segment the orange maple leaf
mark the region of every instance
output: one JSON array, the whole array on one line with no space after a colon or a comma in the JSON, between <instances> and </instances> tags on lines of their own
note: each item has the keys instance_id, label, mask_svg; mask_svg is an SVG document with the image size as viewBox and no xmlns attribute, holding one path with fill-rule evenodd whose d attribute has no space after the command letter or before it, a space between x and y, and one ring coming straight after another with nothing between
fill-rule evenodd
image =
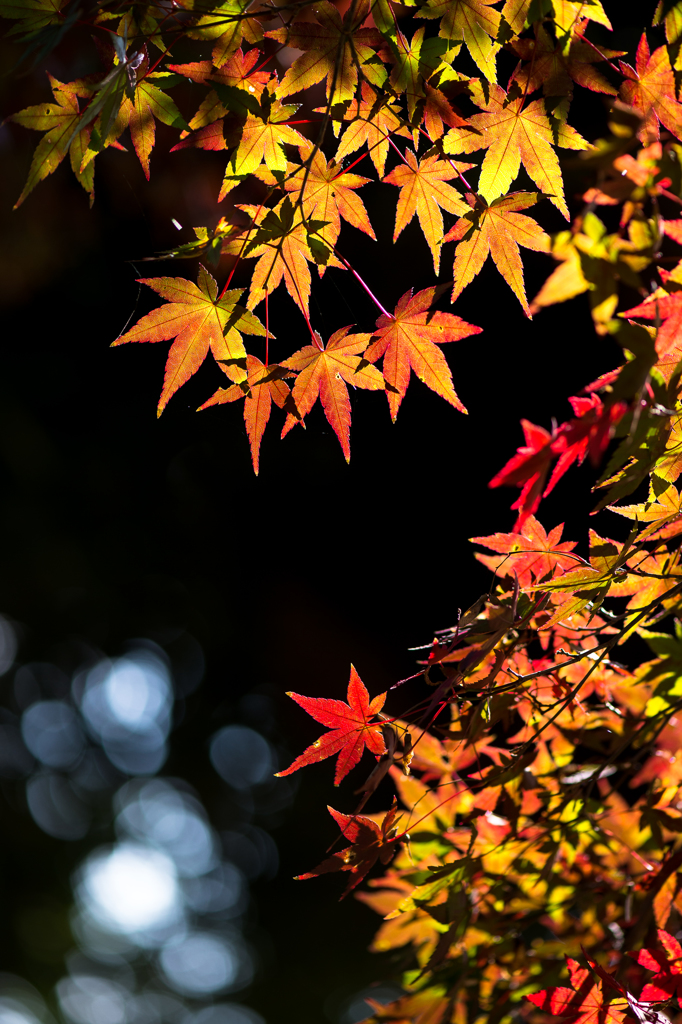
<instances>
[{"instance_id":1,"label":"orange maple leaf","mask_svg":"<svg viewBox=\"0 0 682 1024\"><path fill-rule=\"evenodd\" d=\"M471 208L446 235L443 241L457 241L453 273L454 281L452 296L453 302L480 271L488 255L491 255L499 271L510 286L521 303L526 315L530 316L525 291L519 245L541 252L550 252L550 238L532 218L517 212L536 204L541 197L538 193L516 192L495 200L488 206L484 200L470 194L466 196Z\"/></svg>"},{"instance_id":2,"label":"orange maple leaf","mask_svg":"<svg viewBox=\"0 0 682 1024\"><path fill-rule=\"evenodd\" d=\"M453 127L464 126L467 121L456 114L443 92L425 82L424 86L425 92L423 115L424 127L430 139L434 141L442 136L446 125Z\"/></svg>"},{"instance_id":3,"label":"orange maple leaf","mask_svg":"<svg viewBox=\"0 0 682 1024\"><path fill-rule=\"evenodd\" d=\"M254 69L262 55L260 50L253 48L244 54L241 48L235 51L220 68L215 67L211 61L205 61L168 65L169 70L188 78L195 83L211 86L214 82L226 100L229 95L221 87L241 90L259 100L266 85L272 77L272 72ZM229 114L228 108L221 102L215 86L203 100L196 114L189 122L188 126L193 132ZM184 138L187 133L183 131L180 138Z\"/></svg>"},{"instance_id":4,"label":"orange maple leaf","mask_svg":"<svg viewBox=\"0 0 682 1024\"><path fill-rule=\"evenodd\" d=\"M481 333L482 329L450 313L430 310L437 290L434 286L413 295L411 289L400 298L393 315L379 316L372 343L364 354L367 362L374 362L383 356L383 371L391 415L394 422L407 389L412 371L431 389L460 411L467 412L454 390L451 371L438 345Z\"/></svg>"},{"instance_id":5,"label":"orange maple leaf","mask_svg":"<svg viewBox=\"0 0 682 1024\"><path fill-rule=\"evenodd\" d=\"M212 62L208 60L183 64L168 64L169 70L184 76L197 83L209 85L213 82L226 86L245 90L259 98L265 86L272 76L272 72L254 69L263 56L259 48L253 48L245 53L239 47L220 68L215 67Z\"/></svg>"},{"instance_id":6,"label":"orange maple leaf","mask_svg":"<svg viewBox=\"0 0 682 1024\"><path fill-rule=\"evenodd\" d=\"M261 440L270 417L272 401L280 408L284 408L289 404L293 405L290 399L290 389L281 377L290 375L277 364L264 365L255 355L247 354L246 363L248 376L246 380L215 392L213 396L199 407L200 411L212 406L226 404L244 399L244 418L250 445L254 474L259 475L259 457Z\"/></svg>"},{"instance_id":7,"label":"orange maple leaf","mask_svg":"<svg viewBox=\"0 0 682 1024\"><path fill-rule=\"evenodd\" d=\"M252 227L241 236L237 236L223 245L222 251L245 258L256 258L257 262L252 274L247 308L252 309L284 281L287 291L307 317L311 286L311 277L308 263L314 261L309 246L308 226L304 221L300 210L295 210L288 195L276 207L269 209L262 206L238 204L238 208L248 213L252 220ZM331 253L326 261L328 266L344 267Z\"/></svg>"},{"instance_id":8,"label":"orange maple leaf","mask_svg":"<svg viewBox=\"0 0 682 1024\"><path fill-rule=\"evenodd\" d=\"M334 782L336 786L359 761L366 745L374 755L383 755L386 751L381 725L371 721L381 710L385 702L386 692L379 694L370 701L368 692L352 664L347 694L348 703L336 699L307 697L293 692L287 693L316 720L331 730L313 743L286 769L276 774L280 777L288 775L304 766L316 763L338 753Z\"/></svg>"},{"instance_id":9,"label":"orange maple leaf","mask_svg":"<svg viewBox=\"0 0 682 1024\"><path fill-rule=\"evenodd\" d=\"M299 372L291 393L300 417L307 415L319 396L327 419L337 435L346 459L350 461L350 427L351 415L350 402L346 383L369 390L381 390L384 386L384 378L376 368L361 358L361 354L368 345L371 335L367 334L348 335L349 327L345 327L333 334L325 347L316 333L316 343L306 346L282 362L282 366ZM288 415L282 433L283 438L298 420L292 415Z\"/></svg>"},{"instance_id":10,"label":"orange maple leaf","mask_svg":"<svg viewBox=\"0 0 682 1024\"><path fill-rule=\"evenodd\" d=\"M305 219L324 223L315 234L324 241L330 250L334 248L340 232L340 221L341 217L376 241L375 235L362 199L353 191L371 180L359 175L345 172L334 159L327 161L319 149L307 165L288 163L283 183L284 189L291 194L294 203L302 202L302 209ZM262 168L256 172L256 176L268 185L277 185L277 177ZM306 159L307 153L303 148L300 152L302 161Z\"/></svg>"},{"instance_id":11,"label":"orange maple leaf","mask_svg":"<svg viewBox=\"0 0 682 1024\"><path fill-rule=\"evenodd\" d=\"M462 195L446 182L474 165L443 160L437 155L428 156L419 161L411 149L405 151L405 161L393 169L383 180L400 187L393 238L394 242L417 212L421 228L432 253L435 273L439 274L441 249L444 228L441 208L460 216L468 210Z\"/></svg>"},{"instance_id":12,"label":"orange maple leaf","mask_svg":"<svg viewBox=\"0 0 682 1024\"><path fill-rule=\"evenodd\" d=\"M485 537L470 537L470 542L481 545L499 553L493 556L476 553L475 558L493 571L503 576L517 574L520 586L529 586L533 583L551 575L561 575L565 570L575 568L580 561L567 554L576 547L576 542L561 542L564 523L547 532L533 515L529 515L518 533L498 533Z\"/></svg>"},{"instance_id":13,"label":"orange maple leaf","mask_svg":"<svg viewBox=\"0 0 682 1024\"><path fill-rule=\"evenodd\" d=\"M664 599L666 593L677 586L682 579L680 572L680 552L676 551L672 553L665 551L650 554L639 552L626 562L628 569L644 575L627 575L622 582L614 582L610 592L613 597L630 596L627 606L628 611L635 611L647 607L655 601Z\"/></svg>"},{"instance_id":14,"label":"orange maple leaf","mask_svg":"<svg viewBox=\"0 0 682 1024\"><path fill-rule=\"evenodd\" d=\"M636 70L621 60L620 67L626 79L621 86L621 96L626 103L634 107L642 114L643 122L638 133L640 138L645 144L659 138L659 122L677 137L682 139L682 105L676 99L677 94L673 71L666 46L658 47L651 55L645 31L639 43L636 56Z\"/></svg>"},{"instance_id":15,"label":"orange maple leaf","mask_svg":"<svg viewBox=\"0 0 682 1024\"><path fill-rule=\"evenodd\" d=\"M157 411L159 417L172 395L197 371L210 351L235 381L246 379L246 354L240 332L265 336L265 329L256 316L236 303L244 289L227 291L219 298L215 279L200 265L197 284L183 278L149 278L140 280L164 298L167 304L156 309L141 318L136 325L113 342L113 347L130 342L155 342L176 339L170 350L165 370L164 384Z\"/></svg>"}]
</instances>

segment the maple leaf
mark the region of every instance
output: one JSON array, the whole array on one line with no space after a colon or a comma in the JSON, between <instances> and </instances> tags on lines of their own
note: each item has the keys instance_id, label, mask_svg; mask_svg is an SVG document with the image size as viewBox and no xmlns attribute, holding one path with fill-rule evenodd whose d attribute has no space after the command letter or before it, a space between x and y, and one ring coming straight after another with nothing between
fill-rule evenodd
<instances>
[{"instance_id":1,"label":"maple leaf","mask_svg":"<svg viewBox=\"0 0 682 1024\"><path fill-rule=\"evenodd\" d=\"M367 346L371 336L367 334L348 335L350 327L346 327L332 334L325 348L318 334L314 344L306 346L282 362L282 366L297 371L298 375L292 391L292 396L300 417L305 417L319 397L327 419L339 439L346 461L350 461L350 444L349 439L351 415L350 402L346 383L369 390L381 390L384 386L384 378L376 368L362 359L361 354ZM289 415L282 432L283 438L298 420Z\"/></svg>"},{"instance_id":2,"label":"maple leaf","mask_svg":"<svg viewBox=\"0 0 682 1024\"><path fill-rule=\"evenodd\" d=\"M393 806L386 812L380 825L368 816L343 814L328 806L328 810L351 845L327 858L313 870L297 876L296 880L304 880L337 871L349 871L352 876L341 898L342 899L359 884L378 860L385 865L391 861L396 852L396 825L400 815L397 814L397 806L394 800Z\"/></svg>"},{"instance_id":3,"label":"maple leaf","mask_svg":"<svg viewBox=\"0 0 682 1024\"><path fill-rule=\"evenodd\" d=\"M247 308L252 309L283 281L289 293L307 317L311 285L311 278L308 262L314 262L309 246L309 232L320 227L320 222L303 222L300 211L295 211L290 199L287 195L273 210L241 204L238 206L252 217L252 227L243 240L237 238L223 247L223 252L238 254L245 258L258 258L252 274ZM343 267L331 253L327 260L327 265Z\"/></svg>"},{"instance_id":4,"label":"maple leaf","mask_svg":"<svg viewBox=\"0 0 682 1024\"><path fill-rule=\"evenodd\" d=\"M655 976L645 984L640 997L642 1002L651 1002L666 1001L674 997L682 999L682 948L676 938L661 928L657 930L658 938L663 948L657 949L642 949L636 954L632 953L628 955L635 957L638 963L647 969L655 972Z\"/></svg>"},{"instance_id":5,"label":"maple leaf","mask_svg":"<svg viewBox=\"0 0 682 1024\"><path fill-rule=\"evenodd\" d=\"M520 587L530 586L534 580L540 580L551 575L561 575L564 571L575 567L577 558L561 553L573 551L577 542L561 542L564 523L547 532L533 515L529 515L518 533L498 533L485 537L470 537L470 542L481 545L499 553L495 556L476 553L475 558L492 571L508 576L517 575Z\"/></svg>"},{"instance_id":6,"label":"maple leaf","mask_svg":"<svg viewBox=\"0 0 682 1024\"><path fill-rule=\"evenodd\" d=\"M482 164L478 192L489 202L508 192L522 165L541 191L545 194L568 220L568 210L565 202L561 172L554 148L555 141L542 98L524 105L526 96L505 93L498 85L490 84L485 91L479 84L471 83L473 101L484 111L468 119L467 127L454 127L444 136L443 147L447 154L469 153L485 148L487 151ZM578 150L590 147L569 125L563 125L557 136L557 145Z\"/></svg>"},{"instance_id":7,"label":"maple leaf","mask_svg":"<svg viewBox=\"0 0 682 1024\"><path fill-rule=\"evenodd\" d=\"M436 287L422 290L413 296L412 289L405 293L398 302L393 315L380 315L372 342L365 353L367 362L374 362L383 356L383 372L387 387L387 397L392 418L394 422L406 392L412 371L432 390L462 412L467 412L454 390L450 368L438 345L481 333L482 329L466 322L459 317L449 313L429 310L436 296Z\"/></svg>"},{"instance_id":8,"label":"maple leaf","mask_svg":"<svg viewBox=\"0 0 682 1024\"><path fill-rule=\"evenodd\" d=\"M379 175L383 177L388 152L390 135L394 134L409 138L412 134L403 126L399 116L399 109L388 102L384 102L368 84L363 81L361 91L361 99L355 98L343 115L343 120L351 122L344 132L334 158L338 164L343 158L366 144L371 158ZM321 113L326 108L318 108Z\"/></svg>"},{"instance_id":9,"label":"maple leaf","mask_svg":"<svg viewBox=\"0 0 682 1024\"><path fill-rule=\"evenodd\" d=\"M256 48L244 52L238 47L219 68L211 61L204 61L181 64L168 64L169 70L188 78L196 83L208 85L214 82L229 88L243 89L258 98L272 77L272 72L258 70L257 66L262 59L262 52Z\"/></svg>"},{"instance_id":10,"label":"maple leaf","mask_svg":"<svg viewBox=\"0 0 682 1024\"><path fill-rule=\"evenodd\" d=\"M500 13L490 7L498 0L428 0L428 3L421 7L416 16L430 19L441 18L438 36L450 40L463 40L476 64L489 82L497 81L495 59L500 47L499 43L494 42L498 35L500 26Z\"/></svg>"},{"instance_id":11,"label":"maple leaf","mask_svg":"<svg viewBox=\"0 0 682 1024\"><path fill-rule=\"evenodd\" d=\"M257 66L261 53L256 47L244 53L240 47L217 68L210 60L177 65L167 65L171 71L202 85L214 86L202 102L197 113L189 123L189 130L197 130L227 115L230 110L237 114L247 115L250 104L250 98L259 101L265 87L272 77L272 72L258 70Z\"/></svg>"},{"instance_id":12,"label":"maple leaf","mask_svg":"<svg viewBox=\"0 0 682 1024\"><path fill-rule=\"evenodd\" d=\"M446 96L439 90L425 82L425 97L423 113L423 121L425 129L430 139L434 141L441 137L445 130L445 125L452 127L462 127L468 122L454 112Z\"/></svg>"},{"instance_id":13,"label":"maple leaf","mask_svg":"<svg viewBox=\"0 0 682 1024\"><path fill-rule=\"evenodd\" d=\"M646 528L639 536L640 540L648 538L671 537L682 530L682 497L678 491L672 484L668 484L663 492L657 495L654 489L646 502L624 506L608 505L608 509L627 518L643 523L647 522L653 525ZM670 528L664 532L666 526L674 528L675 533Z\"/></svg>"},{"instance_id":14,"label":"maple leaf","mask_svg":"<svg viewBox=\"0 0 682 1024\"><path fill-rule=\"evenodd\" d=\"M415 33L410 43L399 29L395 39L391 43L394 65L390 75L390 83L397 94L406 93L408 116L412 119L418 104L425 96L425 80L429 78L437 68L441 58L448 48L448 44L442 40L431 38L425 38L425 28L420 28Z\"/></svg>"},{"instance_id":15,"label":"maple leaf","mask_svg":"<svg viewBox=\"0 0 682 1024\"><path fill-rule=\"evenodd\" d=\"M572 612L587 605L589 596L594 598L594 593L587 594L591 591L602 591L603 595L613 588L614 593L622 574L615 575L626 564L628 547L620 543L600 536L593 530L589 530L589 561L558 576L551 580L535 584L532 589L569 595L578 593L578 597L571 607ZM555 621L566 616L566 605L562 605L555 615Z\"/></svg>"},{"instance_id":16,"label":"maple leaf","mask_svg":"<svg viewBox=\"0 0 682 1024\"><path fill-rule=\"evenodd\" d=\"M539 506L548 473L553 460L552 436L547 430L522 418L521 425L524 433L525 445L519 447L516 453L491 480L488 486L492 488L504 485L516 485L522 487L521 494L512 507L520 511L515 531L519 531L527 518L535 512Z\"/></svg>"},{"instance_id":17,"label":"maple leaf","mask_svg":"<svg viewBox=\"0 0 682 1024\"><path fill-rule=\"evenodd\" d=\"M333 250L339 237L341 217L372 238L376 240L367 212L361 198L353 191L367 183L370 179L344 171L334 159L327 161L319 150L306 165L288 164L282 185L296 204L301 203L304 219L317 220L322 225L316 233L317 237L323 240L329 250ZM256 173L257 177L269 185L276 185L279 179L261 168ZM301 151L301 159L305 158L305 151Z\"/></svg>"},{"instance_id":18,"label":"maple leaf","mask_svg":"<svg viewBox=\"0 0 682 1024\"><path fill-rule=\"evenodd\" d=\"M674 588L682 579L680 572L680 559L679 552L668 553L664 548L662 551L647 555L640 552L627 560L626 565L628 569L634 571L612 586L611 595L615 597L631 596L631 599L626 606L629 611L637 611L664 597L668 591ZM638 573L646 574L644 580Z\"/></svg>"},{"instance_id":19,"label":"maple leaf","mask_svg":"<svg viewBox=\"0 0 682 1024\"><path fill-rule=\"evenodd\" d=\"M270 171L286 171L287 159L283 148L284 144L307 148L309 144L301 134L284 122L291 118L298 108L296 104L282 105L277 98L273 100L269 88L262 92L259 116L249 111L242 123L228 125L226 136L223 131L224 123L222 117L184 139L172 148L171 152L190 147L202 148L216 151L228 149L234 149L228 162L218 199L219 203L235 187L243 181L264 162Z\"/></svg>"},{"instance_id":20,"label":"maple leaf","mask_svg":"<svg viewBox=\"0 0 682 1024\"><path fill-rule=\"evenodd\" d=\"M675 416L671 417L670 432L666 441L665 450L662 456L658 458L654 467L655 476L674 484L682 472L682 417L678 411Z\"/></svg>"},{"instance_id":21,"label":"maple leaf","mask_svg":"<svg viewBox=\"0 0 682 1024\"><path fill-rule=\"evenodd\" d=\"M121 104L117 126L122 131L125 126L129 128L132 142L146 178L150 178L149 160L155 141L155 118L169 126L186 130L188 126L174 102L159 86L167 79L174 77L166 72L156 72L141 79L136 85L132 99L124 97Z\"/></svg>"},{"instance_id":22,"label":"maple leaf","mask_svg":"<svg viewBox=\"0 0 682 1024\"><path fill-rule=\"evenodd\" d=\"M140 280L159 294L167 303L142 317L135 326L113 342L114 347L129 342L155 342L176 339L170 350L165 371L164 384L157 410L159 417L172 395L197 371L210 351L224 366L234 380L246 379L246 354L239 329L250 334L265 336L265 329L256 317L237 303L243 289L228 291L218 298L216 280L200 265L196 284L184 278L149 278Z\"/></svg>"},{"instance_id":23,"label":"maple leaf","mask_svg":"<svg viewBox=\"0 0 682 1024\"><path fill-rule=\"evenodd\" d=\"M78 88L78 83L63 83L48 74L55 103L44 103L29 107L12 115L7 119L24 127L45 132L33 155L26 183L13 208L20 206L28 195L38 183L54 172L68 153L73 171L82 187L89 193L91 205L94 198L94 165L81 170L81 164L89 143L91 131L89 127L83 128L73 135L81 117L79 107L78 94L83 95L84 90Z\"/></svg>"},{"instance_id":24,"label":"maple leaf","mask_svg":"<svg viewBox=\"0 0 682 1024\"><path fill-rule=\"evenodd\" d=\"M248 43L257 43L264 38L259 20L244 15L251 4L251 0L226 0L217 6L211 5L211 12L200 17L194 26L187 33L191 39L215 39L212 54L212 63L217 67L221 67L240 45L243 37ZM198 7L198 4L190 3L190 7Z\"/></svg>"},{"instance_id":25,"label":"maple leaf","mask_svg":"<svg viewBox=\"0 0 682 1024\"><path fill-rule=\"evenodd\" d=\"M369 13L370 0L361 0L347 10L343 18L334 6L326 0L322 0L312 9L317 22L294 18L290 26L266 32L266 36L291 47L305 51L288 69L278 89L278 96L282 98L306 89L326 78L328 99L331 105L353 99L358 84L358 64L366 75L372 74L367 62L375 56L375 48L381 45L382 38L375 28L359 28Z\"/></svg>"},{"instance_id":26,"label":"maple leaf","mask_svg":"<svg viewBox=\"0 0 682 1024\"><path fill-rule=\"evenodd\" d=\"M536 512L542 498L549 494L573 463L581 464L588 452L592 462L596 465L610 440L615 426L627 411L626 403L619 401L605 406L597 395L593 394L589 398L573 397L568 399L578 416L556 427L552 433L525 420L521 421L526 443L489 482L489 487L494 488L503 485L516 485L522 488L520 496L511 508L519 510L519 516L513 532L518 532L528 517ZM557 461L548 483L545 483L555 457Z\"/></svg>"},{"instance_id":27,"label":"maple leaf","mask_svg":"<svg viewBox=\"0 0 682 1024\"><path fill-rule=\"evenodd\" d=\"M525 291L519 245L541 252L550 252L550 238L532 218L518 212L536 204L541 196L537 193L517 192L493 201L489 206L482 198L467 194L466 198L471 208L444 237L443 242L457 241L453 272L454 282L452 296L453 302L480 271L490 253L499 271L517 296L526 314L530 316Z\"/></svg>"},{"instance_id":28,"label":"maple leaf","mask_svg":"<svg viewBox=\"0 0 682 1024\"><path fill-rule=\"evenodd\" d=\"M290 375L277 364L264 365L255 355L247 354L246 359L247 379L219 390L198 409L202 410L217 405L227 404L244 398L244 418L250 445L254 474L259 475L259 457L261 440L270 417L272 400L280 409L292 405L289 387L282 378Z\"/></svg>"},{"instance_id":29,"label":"maple leaf","mask_svg":"<svg viewBox=\"0 0 682 1024\"><path fill-rule=\"evenodd\" d=\"M538 25L536 39L516 39L510 44L513 51L527 63L516 70L513 77L523 91L533 92L541 86L545 96L571 96L573 82L593 91L616 96L617 90L593 67L597 61L608 60L624 55L622 51L595 49L580 39L572 39L568 53L564 54L564 42L555 44L542 25ZM585 22L577 28L583 31Z\"/></svg>"},{"instance_id":30,"label":"maple leaf","mask_svg":"<svg viewBox=\"0 0 682 1024\"><path fill-rule=\"evenodd\" d=\"M9 35L16 35L22 33L25 40L53 26L61 26L64 20L60 10L65 6L68 0L0 0L0 17L15 20L20 22L9 30Z\"/></svg>"},{"instance_id":31,"label":"maple leaf","mask_svg":"<svg viewBox=\"0 0 682 1024\"><path fill-rule=\"evenodd\" d=\"M530 994L526 997L537 1007L547 1013L557 1016L573 1018L572 1024L620 1024L624 1021L628 1011L628 1005L625 999L618 1000L618 1005L614 1005L606 998L603 985L598 983L587 969L581 968L579 964L568 956L566 960L572 987L552 987L537 993Z\"/></svg>"},{"instance_id":32,"label":"maple leaf","mask_svg":"<svg viewBox=\"0 0 682 1024\"><path fill-rule=\"evenodd\" d=\"M387 752L380 724L372 723L371 719L378 715L385 703L386 692L379 694L370 701L368 692L352 664L347 694L348 703L336 699L307 697L293 692L288 693L307 713L331 730L312 744L284 771L277 773L279 777L288 775L304 766L316 763L338 753L334 782L337 786L348 773L359 761L366 745L372 754L379 756Z\"/></svg>"},{"instance_id":33,"label":"maple leaf","mask_svg":"<svg viewBox=\"0 0 682 1024\"><path fill-rule=\"evenodd\" d=\"M671 66L668 52L666 46L660 46L651 55L645 31L639 43L636 56L636 70L624 62L619 63L626 80L621 85L622 100L642 113L643 122L638 133L640 138L645 144L659 138L659 122L677 137L682 137L682 105L678 102L673 70Z\"/></svg>"},{"instance_id":34,"label":"maple leaf","mask_svg":"<svg viewBox=\"0 0 682 1024\"><path fill-rule=\"evenodd\" d=\"M400 187L393 238L394 243L402 231L417 213L421 227L432 254L435 273L439 274L441 249L444 228L441 208L460 216L467 212L467 206L460 193L445 183L473 165L451 162L440 159L438 155L428 156L419 161L411 149L407 149L404 156L405 161L393 169L383 180Z\"/></svg>"}]
</instances>

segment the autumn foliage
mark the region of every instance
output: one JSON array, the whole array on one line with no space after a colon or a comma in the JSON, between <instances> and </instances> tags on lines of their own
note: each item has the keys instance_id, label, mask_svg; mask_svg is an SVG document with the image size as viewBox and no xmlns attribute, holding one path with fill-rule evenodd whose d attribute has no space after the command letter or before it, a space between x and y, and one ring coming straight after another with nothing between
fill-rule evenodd
<instances>
[{"instance_id":1,"label":"autumn foliage","mask_svg":"<svg viewBox=\"0 0 682 1024\"><path fill-rule=\"evenodd\" d=\"M303 425L318 400L349 461L352 401L383 390L395 421L413 375L454 408L463 414L444 345L471 342L481 329L447 309L476 279L489 257L527 316L576 298L590 309L596 343L621 352L613 369L585 385L549 428L522 419L523 441L489 483L516 489L509 522L493 535L473 537L477 559L490 570L489 590L428 644L413 678L424 684L419 701L407 708L400 683L372 698L353 667L346 701L289 694L325 731L280 776L335 756L334 785L355 770L343 811L328 809L340 830L339 842L300 880L337 871L351 875L344 895L373 873L358 897L382 918L372 949L391 953L405 994L390 1005L370 1004L371 1021L459 1024L662 1022L682 1009L682 611L682 500L677 484L682 471L682 101L682 1L641 4L647 27L633 56L607 47L611 4L593 0L353 0L287 3L270 0L177 0L137 4L113 0L79 6L75 0L0 0L0 12L42 60L79 21L96 33L103 69L65 83L50 75L51 99L11 115L15 124L42 132L19 203L65 159L92 201L96 160L128 133L145 176L152 172L157 120L177 130L176 146L225 153L219 203L235 189L248 200L158 259L197 261L196 282L182 275L141 278L164 302L126 329L113 343L170 342L158 414L210 356L224 381L200 408L241 403L255 471L274 402L284 436ZM395 206L394 243L415 217L428 245L435 283L384 308L379 281L363 280L343 252L347 223L375 245L375 226L361 190L377 178ZM598 520L590 520L588 544L543 517L542 500L585 460L592 466ZM377 319L319 336L310 302L317 278L341 275L376 305ZM607 109L608 134L589 140L572 124L571 104L578 89ZM529 302L524 284L523 249L545 255L547 279ZM280 285L289 293L295 331L270 321L269 298ZM182 112L169 93L189 80L198 103ZM577 197L563 188L566 166L584 182ZM367 811L393 787L388 809Z\"/></svg>"}]
</instances>

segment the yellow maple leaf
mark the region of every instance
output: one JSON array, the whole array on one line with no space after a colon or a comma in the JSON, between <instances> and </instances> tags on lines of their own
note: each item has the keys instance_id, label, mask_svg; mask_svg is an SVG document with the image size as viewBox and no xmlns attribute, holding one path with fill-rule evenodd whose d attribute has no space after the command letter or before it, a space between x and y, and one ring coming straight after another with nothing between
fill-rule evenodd
<instances>
[{"instance_id":1,"label":"yellow maple leaf","mask_svg":"<svg viewBox=\"0 0 682 1024\"><path fill-rule=\"evenodd\" d=\"M518 192L497 199L489 205L482 199L467 195L472 207L445 236L444 241L457 240L453 272L454 282L452 297L453 302L479 272L490 253L500 272L515 293L527 315L531 316L526 297L519 245L541 252L550 252L550 239L534 219L517 212L536 204L540 197L538 193Z\"/></svg>"}]
</instances>

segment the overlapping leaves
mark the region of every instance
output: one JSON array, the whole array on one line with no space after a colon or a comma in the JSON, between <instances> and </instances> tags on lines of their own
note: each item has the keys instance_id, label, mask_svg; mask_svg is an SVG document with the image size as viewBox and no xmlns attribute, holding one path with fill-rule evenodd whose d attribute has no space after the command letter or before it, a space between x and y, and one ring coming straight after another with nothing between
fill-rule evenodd
<instances>
[{"instance_id":1,"label":"overlapping leaves","mask_svg":"<svg viewBox=\"0 0 682 1024\"><path fill-rule=\"evenodd\" d=\"M43 131L19 203L69 155L71 167L93 199L95 161L127 132L147 178L159 120L181 134L174 148L226 153L218 202L235 195L239 201L218 223L195 227L196 239L166 250L165 258L201 258L247 287L246 307L253 311L283 284L302 314L313 348L319 347L311 310L315 265L319 276L341 270L374 301L382 316L366 352L366 363L384 357L383 378L394 420L412 371L461 412L449 367L437 346L446 338L431 331L446 311L430 313L429 334L405 329L401 299L395 316L344 255L349 224L376 239L376 220L359 193L372 179L349 166L369 156L383 184L399 187L393 241L404 260L415 216L439 275L443 244L454 243L452 302L479 276L489 254L528 314L587 292L597 332L612 335L620 287L643 288L642 272L659 258L660 235L681 241L675 218L655 219L647 204L663 200L680 188L675 138L682 134L682 107L674 85L680 37L675 4L656 13L654 22L665 29L665 43L652 47L645 31L632 63L615 61L628 55L591 41L594 25L610 30L609 14L598 0L578 4L567 0L415 0L409 20L397 15L389 0L356 0L342 12L325 0L284 13L280 27L244 1L188 3L179 22L155 8L123 11L112 32L107 2L99 5L93 24L100 31L104 70L70 82L52 81L54 102L33 106L12 116L16 124ZM570 229L551 238L543 228L545 199L567 218L560 150L582 151L585 166L598 168L599 182L583 194L590 206L623 204L621 228L612 234L592 211L580 216ZM626 315L661 324L656 343L659 368L668 384L677 366L677 276L665 268L660 292L626 310ZM568 121L576 88L620 99L612 112L613 137L593 148ZM40 0L18 7L7 0L0 10L26 34L69 30L72 5ZM553 255L559 264L531 305L527 301L520 248ZM358 374L326 391L340 403L330 416L347 457L350 407L345 384L363 385ZM168 63L179 34L189 45L210 42L213 52L183 63ZM189 112L168 93L188 79L202 95ZM310 111L306 94L324 83L326 102ZM510 54L517 63L504 87L498 73ZM278 332L287 349L276 366L292 359L293 335ZM308 415L309 393L294 382L296 394ZM635 132L648 146L633 154ZM354 338L372 330L365 321ZM328 126L339 136L333 146ZM529 178L537 191L523 189Z\"/></svg>"}]
</instances>

